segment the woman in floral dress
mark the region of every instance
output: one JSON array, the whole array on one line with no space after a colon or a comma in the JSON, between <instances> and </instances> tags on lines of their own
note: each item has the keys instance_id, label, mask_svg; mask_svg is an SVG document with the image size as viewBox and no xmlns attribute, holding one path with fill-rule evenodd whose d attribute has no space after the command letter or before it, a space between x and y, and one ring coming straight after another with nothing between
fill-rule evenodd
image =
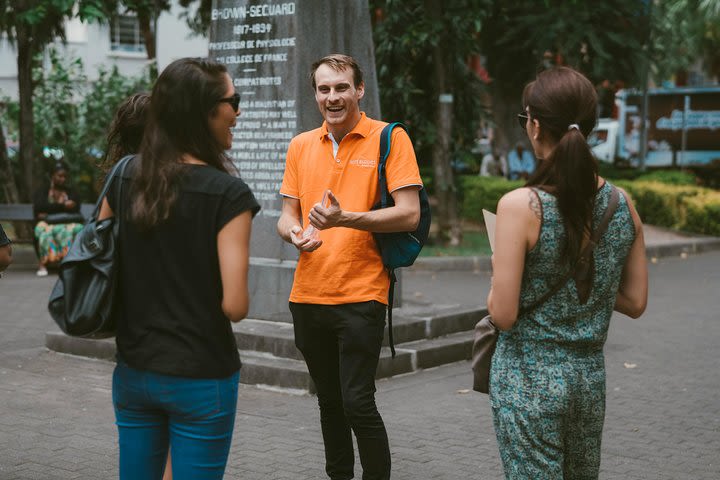
<instances>
[{"instance_id":1,"label":"woman in floral dress","mask_svg":"<svg viewBox=\"0 0 720 480\"><path fill-rule=\"evenodd\" d=\"M506 479L598 479L600 448L605 409L605 372L603 348L613 310L637 319L645 309L647 298L647 270L641 221L630 199L620 190L618 206L595 251L589 278L585 281L569 280L541 306L520 315L520 308L529 306L553 288L574 266L594 229L598 226L608 204L613 186L598 175L597 164L585 140L596 124L597 97L592 84L581 74L569 68L557 68L541 72L523 93L524 110L519 117L540 164L525 186L507 194L498 203L492 285L488 298L488 308L494 322L501 331L491 366L490 397L495 428Z\"/></svg>"}]
</instances>

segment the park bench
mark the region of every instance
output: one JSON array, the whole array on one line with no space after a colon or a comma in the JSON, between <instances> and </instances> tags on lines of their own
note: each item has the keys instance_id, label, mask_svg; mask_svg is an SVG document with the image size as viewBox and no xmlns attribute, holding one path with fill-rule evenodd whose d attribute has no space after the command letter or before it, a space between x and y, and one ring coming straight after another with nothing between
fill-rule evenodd
<instances>
[{"instance_id":1,"label":"park bench","mask_svg":"<svg viewBox=\"0 0 720 480\"><path fill-rule=\"evenodd\" d=\"M0 204L0 222L33 222L34 220L32 204ZM85 218L89 218L92 214L95 207L95 204L86 204L81 204L80 212ZM16 238L12 240L16 243L33 243L33 238Z\"/></svg>"}]
</instances>

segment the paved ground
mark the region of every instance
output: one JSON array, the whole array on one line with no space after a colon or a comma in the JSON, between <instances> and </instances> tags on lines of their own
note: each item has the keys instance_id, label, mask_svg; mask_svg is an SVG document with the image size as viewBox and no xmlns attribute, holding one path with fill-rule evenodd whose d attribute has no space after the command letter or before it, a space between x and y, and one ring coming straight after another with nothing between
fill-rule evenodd
<instances>
[{"instance_id":1,"label":"paved ground","mask_svg":"<svg viewBox=\"0 0 720 480\"><path fill-rule=\"evenodd\" d=\"M636 321L618 315L613 320L606 350L608 377L607 415L603 450L601 479L720 479L720 359L717 344L720 337L720 318L714 301L720 294L720 251L685 257L662 258L651 266L651 297L647 313ZM110 397L111 363L67 356L45 350L43 333L53 326L45 311L45 303L54 278L37 278L30 272L14 271L0 281L0 480L31 479L108 479L117 477L116 436ZM470 383L469 365L464 362L378 382L378 403L386 421L392 444L395 480L458 479L501 479L502 475L486 396L466 391ZM322 454L316 398L241 386L237 422L227 477L248 480L273 479L314 480L323 479ZM487 291L487 274L467 272L413 272L404 275L404 298L420 302L483 304Z\"/></svg>"}]
</instances>

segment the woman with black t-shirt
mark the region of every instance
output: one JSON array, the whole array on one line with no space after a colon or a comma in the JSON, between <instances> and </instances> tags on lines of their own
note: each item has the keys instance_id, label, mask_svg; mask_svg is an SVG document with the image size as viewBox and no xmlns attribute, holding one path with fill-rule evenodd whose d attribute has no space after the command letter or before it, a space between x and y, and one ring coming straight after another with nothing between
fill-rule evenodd
<instances>
[{"instance_id":1,"label":"woman with black t-shirt","mask_svg":"<svg viewBox=\"0 0 720 480\"><path fill-rule=\"evenodd\" d=\"M103 202L100 218L111 217L121 204L124 213L120 225L120 299L116 313L118 362L113 378L113 398L119 434L121 479L156 479L161 478L169 445L172 451L172 467L174 479L222 479L232 438L237 399L240 359L230 323L239 321L247 315L249 300L247 281L251 220L260 207L245 182L227 173L232 166L224 152L232 145L232 131L239 113L239 97L224 66L205 59L179 59L168 66L159 77L151 93L149 115L140 154L129 163L124 175L112 182L123 181L122 198L110 193Z\"/></svg>"}]
</instances>

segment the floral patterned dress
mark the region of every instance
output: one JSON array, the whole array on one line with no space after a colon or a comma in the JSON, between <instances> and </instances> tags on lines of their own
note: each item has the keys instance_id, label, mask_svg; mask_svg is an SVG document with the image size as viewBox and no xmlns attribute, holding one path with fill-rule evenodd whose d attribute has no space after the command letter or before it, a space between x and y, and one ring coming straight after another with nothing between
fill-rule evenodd
<instances>
[{"instance_id":1,"label":"floral patterned dress","mask_svg":"<svg viewBox=\"0 0 720 480\"><path fill-rule=\"evenodd\" d=\"M635 227L625 198L621 193L617 209L594 253L595 265L592 289L587 303L580 303L575 282L572 278L543 305L519 317L513 328L500 334L492 362L490 378L490 397L496 434L505 473L507 479L597 479L599 470L601 440L605 409L605 370L603 349L625 261L635 237ZM555 196L536 189L542 208L542 223L537 244L526 256L519 305L529 305L544 295L567 271L568 266L563 262L561 249L566 237ZM610 199L611 185L607 182L598 190L593 218L594 229L599 223Z\"/></svg>"}]
</instances>

